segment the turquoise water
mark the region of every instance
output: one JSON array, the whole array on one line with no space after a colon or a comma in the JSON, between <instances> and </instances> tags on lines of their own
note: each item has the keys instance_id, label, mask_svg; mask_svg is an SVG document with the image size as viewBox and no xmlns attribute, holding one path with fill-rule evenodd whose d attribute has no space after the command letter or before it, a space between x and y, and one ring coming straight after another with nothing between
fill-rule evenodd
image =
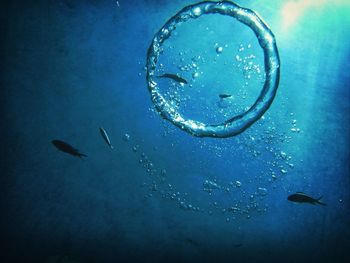
<instances>
[{"instance_id":1,"label":"turquoise water","mask_svg":"<svg viewBox=\"0 0 350 263\"><path fill-rule=\"evenodd\" d=\"M1 237L4 244L1 262L298 262L347 262L349 258L350 179L349 154L350 114L350 76L349 72L350 4L346 1L236 1L238 5L255 11L269 27L275 38L280 60L280 80L276 95L267 111L255 122L235 136L225 138L197 137L183 130L161 116L152 101L147 80L147 52L155 36L167 21L186 6L195 3L190 1L65 1L35 2L14 1L1 5L2 54L1 99L4 119L1 140ZM221 124L248 111L258 98L266 81L264 53L253 30L231 17L218 14L208 14L180 23L163 44L154 70L159 94L184 118L211 125ZM321 197L326 206L293 203L287 200L288 195L301 191L315 198ZM64 140L89 157L80 159L59 151L50 142L55 139ZM183 84L169 78L156 78L163 73L177 74L188 82ZM106 130L114 149L110 149L100 134L100 126ZM220 94L230 96L221 99Z\"/></svg>"}]
</instances>

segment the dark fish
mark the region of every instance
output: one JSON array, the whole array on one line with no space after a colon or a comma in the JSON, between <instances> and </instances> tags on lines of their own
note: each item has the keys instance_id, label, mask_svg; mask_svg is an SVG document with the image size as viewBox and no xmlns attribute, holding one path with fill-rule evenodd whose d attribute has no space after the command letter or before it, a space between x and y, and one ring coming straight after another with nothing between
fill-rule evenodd
<instances>
[{"instance_id":1,"label":"dark fish","mask_svg":"<svg viewBox=\"0 0 350 263\"><path fill-rule=\"evenodd\" d=\"M289 196L288 195L288 200L294 202L303 203L307 203L314 204L312 205L318 204L326 206L327 205L319 200L323 197L322 196L317 199L315 199L309 196L304 193L300 192L296 192L298 193L293 194Z\"/></svg>"},{"instance_id":2,"label":"dark fish","mask_svg":"<svg viewBox=\"0 0 350 263\"><path fill-rule=\"evenodd\" d=\"M105 132L104 128L100 127L100 132L103 138L110 148L113 149L113 147L110 140L108 135L106 131Z\"/></svg>"},{"instance_id":3,"label":"dark fish","mask_svg":"<svg viewBox=\"0 0 350 263\"><path fill-rule=\"evenodd\" d=\"M244 244L240 243L239 244L235 244L235 247L240 247Z\"/></svg>"},{"instance_id":4,"label":"dark fish","mask_svg":"<svg viewBox=\"0 0 350 263\"><path fill-rule=\"evenodd\" d=\"M222 99L228 98L233 96L229 94L219 94L219 97Z\"/></svg>"},{"instance_id":5,"label":"dark fish","mask_svg":"<svg viewBox=\"0 0 350 263\"><path fill-rule=\"evenodd\" d=\"M80 153L79 152L79 151L67 143L60 140L52 140L52 144L59 150L64 152L81 158L82 157L87 157L87 155Z\"/></svg>"},{"instance_id":6,"label":"dark fish","mask_svg":"<svg viewBox=\"0 0 350 263\"><path fill-rule=\"evenodd\" d=\"M159 78L169 78L175 81L180 83L187 84L188 82L184 79L174 74L167 73L157 76Z\"/></svg>"}]
</instances>

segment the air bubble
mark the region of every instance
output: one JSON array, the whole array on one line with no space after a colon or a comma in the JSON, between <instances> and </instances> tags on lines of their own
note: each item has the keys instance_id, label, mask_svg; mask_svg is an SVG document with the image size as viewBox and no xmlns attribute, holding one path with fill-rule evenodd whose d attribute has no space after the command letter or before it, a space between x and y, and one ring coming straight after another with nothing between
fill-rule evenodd
<instances>
[{"instance_id":1,"label":"air bubble","mask_svg":"<svg viewBox=\"0 0 350 263\"><path fill-rule=\"evenodd\" d=\"M167 173L165 169L162 169L160 173L161 175L161 176L165 177Z\"/></svg>"},{"instance_id":2,"label":"air bubble","mask_svg":"<svg viewBox=\"0 0 350 263\"><path fill-rule=\"evenodd\" d=\"M223 50L223 47L220 46L216 48L216 52L217 54L221 54Z\"/></svg>"},{"instance_id":3,"label":"air bubble","mask_svg":"<svg viewBox=\"0 0 350 263\"><path fill-rule=\"evenodd\" d=\"M300 128L296 128L295 127L291 128L291 131L294 132L299 133L300 132Z\"/></svg>"},{"instance_id":4,"label":"air bubble","mask_svg":"<svg viewBox=\"0 0 350 263\"><path fill-rule=\"evenodd\" d=\"M241 187L242 183L240 181L236 181L235 184L236 187Z\"/></svg>"},{"instance_id":5,"label":"air bubble","mask_svg":"<svg viewBox=\"0 0 350 263\"><path fill-rule=\"evenodd\" d=\"M200 75L198 74L200 73L196 72L192 74L192 78L194 79L198 77Z\"/></svg>"},{"instance_id":6,"label":"air bubble","mask_svg":"<svg viewBox=\"0 0 350 263\"><path fill-rule=\"evenodd\" d=\"M133 149L132 147L133 152L137 152L139 147L137 146L133 146Z\"/></svg>"},{"instance_id":7,"label":"air bubble","mask_svg":"<svg viewBox=\"0 0 350 263\"><path fill-rule=\"evenodd\" d=\"M126 133L123 138L124 141L129 141L130 139L130 135L127 133Z\"/></svg>"},{"instance_id":8,"label":"air bubble","mask_svg":"<svg viewBox=\"0 0 350 263\"><path fill-rule=\"evenodd\" d=\"M258 194L262 196L268 195L267 194L267 189L262 187L259 187L257 190Z\"/></svg>"}]
</instances>

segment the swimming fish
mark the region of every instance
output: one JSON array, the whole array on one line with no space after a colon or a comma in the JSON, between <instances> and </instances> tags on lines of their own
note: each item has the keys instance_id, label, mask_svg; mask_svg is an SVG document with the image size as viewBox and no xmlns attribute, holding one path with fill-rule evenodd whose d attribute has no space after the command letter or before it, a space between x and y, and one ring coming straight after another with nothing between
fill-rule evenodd
<instances>
[{"instance_id":1,"label":"swimming fish","mask_svg":"<svg viewBox=\"0 0 350 263\"><path fill-rule=\"evenodd\" d=\"M81 153L76 149L72 146L67 143L60 140L52 140L52 144L58 149L63 152L70 154L74 156L76 156L80 158L83 157L87 157L87 155Z\"/></svg>"},{"instance_id":2,"label":"swimming fish","mask_svg":"<svg viewBox=\"0 0 350 263\"><path fill-rule=\"evenodd\" d=\"M222 99L228 98L233 96L229 94L219 94L219 97Z\"/></svg>"},{"instance_id":3,"label":"swimming fish","mask_svg":"<svg viewBox=\"0 0 350 263\"><path fill-rule=\"evenodd\" d=\"M109 138L109 137L104 128L100 127L99 129L102 136L105 141L112 150L113 148L113 147Z\"/></svg>"},{"instance_id":4,"label":"swimming fish","mask_svg":"<svg viewBox=\"0 0 350 263\"><path fill-rule=\"evenodd\" d=\"M169 78L175 81L183 84L187 84L188 82L184 79L174 74L167 73L157 76L159 78Z\"/></svg>"},{"instance_id":5,"label":"swimming fish","mask_svg":"<svg viewBox=\"0 0 350 263\"><path fill-rule=\"evenodd\" d=\"M298 192L289 196L288 195L288 200L293 202L304 203L309 203L315 205L315 204L319 204L325 206L327 205L319 200L323 197L322 196L317 199L315 199L309 196L302 192Z\"/></svg>"}]
</instances>

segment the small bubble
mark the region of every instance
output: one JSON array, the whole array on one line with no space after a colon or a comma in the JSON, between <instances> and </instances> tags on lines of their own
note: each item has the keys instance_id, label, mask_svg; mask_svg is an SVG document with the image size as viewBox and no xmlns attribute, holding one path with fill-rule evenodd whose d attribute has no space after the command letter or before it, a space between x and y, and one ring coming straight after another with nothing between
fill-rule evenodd
<instances>
[{"instance_id":1,"label":"small bubble","mask_svg":"<svg viewBox=\"0 0 350 263\"><path fill-rule=\"evenodd\" d=\"M137 152L138 150L138 146L133 146L132 150L134 151L132 152Z\"/></svg>"},{"instance_id":2,"label":"small bubble","mask_svg":"<svg viewBox=\"0 0 350 263\"><path fill-rule=\"evenodd\" d=\"M199 55L192 58L193 63L194 62L198 62L201 58L201 56Z\"/></svg>"},{"instance_id":3,"label":"small bubble","mask_svg":"<svg viewBox=\"0 0 350 263\"><path fill-rule=\"evenodd\" d=\"M192 78L194 79L198 77L200 75L198 74L200 73L196 72L192 74Z\"/></svg>"},{"instance_id":4,"label":"small bubble","mask_svg":"<svg viewBox=\"0 0 350 263\"><path fill-rule=\"evenodd\" d=\"M286 159L287 156L285 152L281 151L280 154L280 155L282 159Z\"/></svg>"},{"instance_id":5,"label":"small bubble","mask_svg":"<svg viewBox=\"0 0 350 263\"><path fill-rule=\"evenodd\" d=\"M125 142L126 141L129 141L130 139L130 135L127 133L126 133L123 138Z\"/></svg>"},{"instance_id":6,"label":"small bubble","mask_svg":"<svg viewBox=\"0 0 350 263\"><path fill-rule=\"evenodd\" d=\"M267 189L265 188L259 187L257 190L258 194L262 196L268 195L267 194Z\"/></svg>"},{"instance_id":7,"label":"small bubble","mask_svg":"<svg viewBox=\"0 0 350 263\"><path fill-rule=\"evenodd\" d=\"M167 173L165 169L162 169L161 172L161 176L164 176L162 177L166 176L166 172Z\"/></svg>"},{"instance_id":8,"label":"small bubble","mask_svg":"<svg viewBox=\"0 0 350 263\"><path fill-rule=\"evenodd\" d=\"M216 53L218 54L222 53L223 49L223 47L219 46L216 48Z\"/></svg>"},{"instance_id":9,"label":"small bubble","mask_svg":"<svg viewBox=\"0 0 350 263\"><path fill-rule=\"evenodd\" d=\"M157 189L158 189L156 184L154 184L152 188L153 191L157 191Z\"/></svg>"},{"instance_id":10,"label":"small bubble","mask_svg":"<svg viewBox=\"0 0 350 263\"><path fill-rule=\"evenodd\" d=\"M292 129L291 127L291 131L294 132L299 133L300 131L300 129L298 128L293 127Z\"/></svg>"},{"instance_id":11,"label":"small bubble","mask_svg":"<svg viewBox=\"0 0 350 263\"><path fill-rule=\"evenodd\" d=\"M200 8L199 7L195 7L197 8L193 9L193 13L197 16L201 15L201 13L202 13Z\"/></svg>"}]
</instances>

